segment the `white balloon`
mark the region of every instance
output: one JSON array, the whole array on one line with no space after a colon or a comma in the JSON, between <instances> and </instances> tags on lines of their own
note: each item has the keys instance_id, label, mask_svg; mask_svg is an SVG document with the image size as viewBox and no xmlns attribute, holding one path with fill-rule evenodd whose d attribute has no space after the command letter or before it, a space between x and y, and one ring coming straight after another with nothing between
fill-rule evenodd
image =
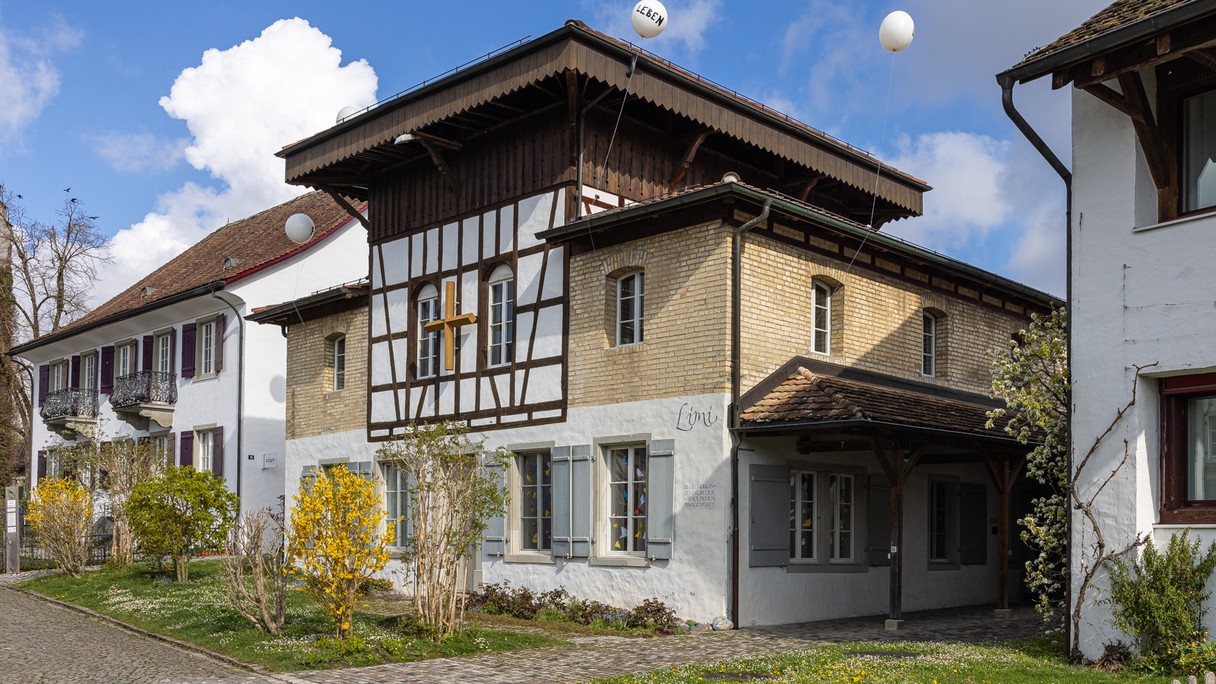
<instances>
[{"instance_id":1,"label":"white balloon","mask_svg":"<svg viewBox=\"0 0 1216 684\"><path fill-rule=\"evenodd\" d=\"M286 221L284 229L287 236L291 241L297 244L303 244L313 237L315 225L313 221L308 215L301 213L291 215Z\"/></svg>"},{"instance_id":2,"label":"white balloon","mask_svg":"<svg viewBox=\"0 0 1216 684\"><path fill-rule=\"evenodd\" d=\"M642 0L634 6L631 18L631 22L634 29L642 38L652 38L658 36L666 27L668 14L665 6L657 0Z\"/></svg>"},{"instance_id":3,"label":"white balloon","mask_svg":"<svg viewBox=\"0 0 1216 684\"><path fill-rule=\"evenodd\" d=\"M907 48L913 40L915 33L915 27L913 19L906 11L896 10L887 15L881 23L879 34L879 38L882 45L889 52L901 52Z\"/></svg>"}]
</instances>

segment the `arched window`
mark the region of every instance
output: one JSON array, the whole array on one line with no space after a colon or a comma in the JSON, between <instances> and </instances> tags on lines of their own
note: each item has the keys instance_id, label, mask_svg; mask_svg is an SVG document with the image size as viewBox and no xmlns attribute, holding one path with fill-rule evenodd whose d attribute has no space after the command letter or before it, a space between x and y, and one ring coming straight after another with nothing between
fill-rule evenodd
<instances>
[{"instance_id":1,"label":"arched window","mask_svg":"<svg viewBox=\"0 0 1216 684\"><path fill-rule=\"evenodd\" d=\"M922 365L921 374L928 377L935 377L937 373L938 358L937 347L938 337L937 333L938 323L938 317L928 310L922 310Z\"/></svg>"},{"instance_id":2,"label":"arched window","mask_svg":"<svg viewBox=\"0 0 1216 684\"><path fill-rule=\"evenodd\" d=\"M439 331L427 332L424 328L425 324L440 318L439 299L438 290L432 285L428 284L421 289L416 296L417 318L417 329L416 333L417 347L417 378L427 378L435 376L438 371L440 347Z\"/></svg>"},{"instance_id":3,"label":"arched window","mask_svg":"<svg viewBox=\"0 0 1216 684\"><path fill-rule=\"evenodd\" d=\"M513 360L514 342L515 335L514 320L515 285L513 273L508 266L501 265L492 272L489 282L489 366L509 365Z\"/></svg>"},{"instance_id":4,"label":"arched window","mask_svg":"<svg viewBox=\"0 0 1216 684\"><path fill-rule=\"evenodd\" d=\"M812 352L820 354L831 354L832 303L832 288L826 283L816 280L813 284L812 303Z\"/></svg>"},{"instance_id":5,"label":"arched window","mask_svg":"<svg viewBox=\"0 0 1216 684\"><path fill-rule=\"evenodd\" d=\"M623 346L644 342L644 274L641 270L622 275L616 282L616 345Z\"/></svg>"}]
</instances>

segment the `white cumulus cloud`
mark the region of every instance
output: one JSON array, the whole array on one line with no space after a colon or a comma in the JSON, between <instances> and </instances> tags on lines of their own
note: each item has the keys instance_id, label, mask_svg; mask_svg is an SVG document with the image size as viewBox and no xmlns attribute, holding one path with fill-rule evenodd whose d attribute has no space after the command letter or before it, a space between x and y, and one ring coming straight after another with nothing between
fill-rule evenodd
<instances>
[{"instance_id":1,"label":"white cumulus cloud","mask_svg":"<svg viewBox=\"0 0 1216 684\"><path fill-rule=\"evenodd\" d=\"M51 26L42 28L29 35L16 34L0 26L0 91L3 95L4 104L0 109L0 151L4 150L23 128L35 120L58 93L60 85L60 75L50 58L55 53L74 49L80 42L83 35L81 31L68 25L59 17Z\"/></svg>"},{"instance_id":2,"label":"white cumulus cloud","mask_svg":"<svg viewBox=\"0 0 1216 684\"><path fill-rule=\"evenodd\" d=\"M225 50L213 49L204 52L200 64L182 71L160 105L171 117L184 121L191 136L181 152L192 167L210 174L219 183L214 188L192 183L160 196L156 210L134 225L115 234L112 252L115 264L105 272L95 291L95 304L106 300L227 221L242 218L299 195L304 189L283 183L283 161L273 154L284 146L332 126L338 110L347 105L366 107L376 102L377 77L372 67L362 60L342 65L341 53L330 38L304 20L297 18L277 21L255 38ZM176 142L151 140L152 146ZM138 164L138 156L123 161Z\"/></svg>"},{"instance_id":3,"label":"white cumulus cloud","mask_svg":"<svg viewBox=\"0 0 1216 684\"><path fill-rule=\"evenodd\" d=\"M183 159L188 140L183 138L167 139L147 132L137 133L121 133L111 132L90 137L94 152L108 162L115 170L123 172L138 172L146 170L161 170L170 168Z\"/></svg>"}]
</instances>

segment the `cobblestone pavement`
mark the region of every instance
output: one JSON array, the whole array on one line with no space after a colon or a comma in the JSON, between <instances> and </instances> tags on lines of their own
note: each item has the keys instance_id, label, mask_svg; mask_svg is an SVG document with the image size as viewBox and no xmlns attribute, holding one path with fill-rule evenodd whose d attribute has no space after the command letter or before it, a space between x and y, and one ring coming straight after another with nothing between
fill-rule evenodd
<instances>
[{"instance_id":1,"label":"cobblestone pavement","mask_svg":"<svg viewBox=\"0 0 1216 684\"><path fill-rule=\"evenodd\" d=\"M970 608L905 613L905 630L885 631L883 617L861 618L655 639L604 637L585 639L574 647L547 648L474 657L438 659L415 663L377 666L340 671L294 673L293 678L319 684L373 684L401 682L507 684L539 682L580 682L594 678L645 672L682 665L745 656L757 656L825 644L858 641L937 641L970 642L1007 641L1039 634L1039 617L1029 608L1016 608L1009 619L995 619L991 608Z\"/></svg>"},{"instance_id":2,"label":"cobblestone pavement","mask_svg":"<svg viewBox=\"0 0 1216 684\"><path fill-rule=\"evenodd\" d=\"M68 684L83 682L178 683L217 684L286 681L301 684L370 684L408 682L443 684L504 684L542 682L575 682L735 657L756 656L825 644L858 641L1006 641L1031 636L1039 632L1039 617L1029 608L1016 608L1009 619L994 618L991 608L968 608L905 613L905 630L886 631L882 617L859 618L663 638L586 637L574 639L574 645L494 654L340 670L260 676L131 632L2 587L32 577L28 572L23 576L0 575L0 684L49 682Z\"/></svg>"},{"instance_id":3,"label":"cobblestone pavement","mask_svg":"<svg viewBox=\"0 0 1216 684\"><path fill-rule=\"evenodd\" d=\"M139 684L258 682L272 681L218 662L130 632L115 626L2 587L12 582L13 576L1 575L4 579L0 585L0 683L27 684L42 683L65 684L112 682ZM27 573L17 579L30 579Z\"/></svg>"}]
</instances>

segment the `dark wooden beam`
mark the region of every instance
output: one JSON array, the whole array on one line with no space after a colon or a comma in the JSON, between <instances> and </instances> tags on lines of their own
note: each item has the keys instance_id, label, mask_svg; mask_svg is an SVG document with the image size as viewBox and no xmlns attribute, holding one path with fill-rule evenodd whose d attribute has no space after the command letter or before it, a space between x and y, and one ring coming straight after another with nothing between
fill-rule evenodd
<instances>
[{"instance_id":1,"label":"dark wooden beam","mask_svg":"<svg viewBox=\"0 0 1216 684\"><path fill-rule=\"evenodd\" d=\"M805 202L806 202L811 192L824 180L825 176L821 174L818 174L806 182L799 195L799 200Z\"/></svg>"},{"instance_id":2,"label":"dark wooden beam","mask_svg":"<svg viewBox=\"0 0 1216 684\"><path fill-rule=\"evenodd\" d=\"M356 218L365 229L370 230L371 226L367 217L366 217L348 202L344 196L329 187L320 188L329 196L344 210L351 216Z\"/></svg>"},{"instance_id":3,"label":"dark wooden beam","mask_svg":"<svg viewBox=\"0 0 1216 684\"><path fill-rule=\"evenodd\" d=\"M420 131L416 131L411 134L417 139L446 149L458 151L462 148L462 144L458 142L428 133Z\"/></svg>"},{"instance_id":4,"label":"dark wooden beam","mask_svg":"<svg viewBox=\"0 0 1216 684\"><path fill-rule=\"evenodd\" d=\"M459 183L452 172L450 168L434 144L424 138L418 138L418 140L426 150L430 156L432 160L443 176L445 181L453 191L459 195L461 191Z\"/></svg>"},{"instance_id":5,"label":"dark wooden beam","mask_svg":"<svg viewBox=\"0 0 1216 684\"><path fill-rule=\"evenodd\" d=\"M1165 162L1166 154L1156 121L1153 114L1142 79L1139 72L1127 72L1118 76L1118 80L1125 97L1134 113L1130 115L1156 187L1160 191L1169 186L1169 173Z\"/></svg>"},{"instance_id":6,"label":"dark wooden beam","mask_svg":"<svg viewBox=\"0 0 1216 684\"><path fill-rule=\"evenodd\" d=\"M891 561L889 579L889 620L902 620L902 602L903 512L905 473L903 450L897 441L888 437L880 436L871 438L871 445L874 453L890 484L890 557Z\"/></svg>"},{"instance_id":7,"label":"dark wooden beam","mask_svg":"<svg viewBox=\"0 0 1216 684\"><path fill-rule=\"evenodd\" d=\"M1128 102L1124 95L1104 84L1094 84L1084 88L1084 90L1117 110L1134 119L1139 115L1139 111Z\"/></svg>"},{"instance_id":8,"label":"dark wooden beam","mask_svg":"<svg viewBox=\"0 0 1216 684\"><path fill-rule=\"evenodd\" d=\"M1196 49L1185 54L1187 58L1213 71L1216 71L1216 56L1211 49Z\"/></svg>"},{"instance_id":9,"label":"dark wooden beam","mask_svg":"<svg viewBox=\"0 0 1216 684\"><path fill-rule=\"evenodd\" d=\"M675 190L677 186L685 177L689 168L694 160L699 149L712 132L708 129L705 129L698 133L691 143L675 173L668 184L668 190Z\"/></svg>"},{"instance_id":10,"label":"dark wooden beam","mask_svg":"<svg viewBox=\"0 0 1216 684\"><path fill-rule=\"evenodd\" d=\"M1091 60L1062 69L1053 75L1053 88L1059 88L1071 82L1082 89L1092 84L1110 80L1124 74L1153 68L1163 63L1189 55L1191 51L1207 48L1216 40L1216 22L1198 22L1190 26L1173 31L1163 40L1159 37L1101 55Z\"/></svg>"}]
</instances>

